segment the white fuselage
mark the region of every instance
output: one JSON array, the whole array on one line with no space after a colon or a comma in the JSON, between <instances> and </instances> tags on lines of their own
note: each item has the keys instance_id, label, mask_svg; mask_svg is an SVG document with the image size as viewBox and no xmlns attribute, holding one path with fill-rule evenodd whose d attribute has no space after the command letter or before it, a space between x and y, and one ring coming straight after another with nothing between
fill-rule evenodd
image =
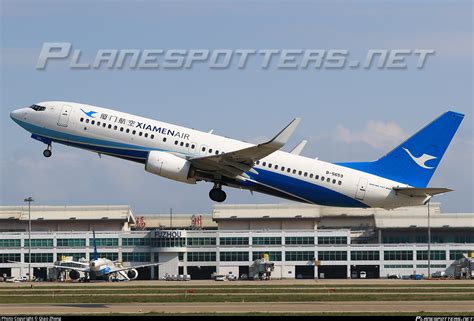
<instances>
[{"instance_id":1,"label":"white fuselage","mask_svg":"<svg viewBox=\"0 0 474 321\"><path fill-rule=\"evenodd\" d=\"M38 104L47 108L42 111L36 111L30 108L17 109L10 116L21 126L32 133L35 138L47 143L48 140L142 163L146 163L148 152L155 150L164 151L187 159L235 151L254 145L245 142L113 110L89 105L67 102L44 102ZM277 151L256 162L253 167L259 175L248 172L250 178L244 182L236 180L225 185L259 191L304 202L324 205L354 207L375 207L390 208L423 204L424 198L396 194L392 187L408 187L408 185L381 177L339 165L281 151Z\"/></svg>"}]
</instances>

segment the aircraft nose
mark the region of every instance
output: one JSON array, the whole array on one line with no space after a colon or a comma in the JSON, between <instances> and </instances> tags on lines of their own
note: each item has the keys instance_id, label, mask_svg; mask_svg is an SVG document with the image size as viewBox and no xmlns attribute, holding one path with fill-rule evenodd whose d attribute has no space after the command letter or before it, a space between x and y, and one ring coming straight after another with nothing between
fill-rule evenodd
<instances>
[{"instance_id":1,"label":"aircraft nose","mask_svg":"<svg viewBox=\"0 0 474 321\"><path fill-rule=\"evenodd\" d=\"M16 110L15 110L10 113L10 117L14 120L18 118L21 113L21 111L22 110L18 109Z\"/></svg>"},{"instance_id":2,"label":"aircraft nose","mask_svg":"<svg viewBox=\"0 0 474 321\"><path fill-rule=\"evenodd\" d=\"M10 114L11 119L16 122L26 120L27 115L28 111L28 108L21 108L19 109L13 110Z\"/></svg>"}]
</instances>

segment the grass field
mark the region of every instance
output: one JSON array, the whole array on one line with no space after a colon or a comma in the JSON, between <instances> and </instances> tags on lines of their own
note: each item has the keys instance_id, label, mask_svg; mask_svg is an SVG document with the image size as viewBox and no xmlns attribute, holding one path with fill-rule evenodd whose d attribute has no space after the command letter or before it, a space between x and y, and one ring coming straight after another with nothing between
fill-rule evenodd
<instances>
[{"instance_id":1,"label":"grass field","mask_svg":"<svg viewBox=\"0 0 474 321\"><path fill-rule=\"evenodd\" d=\"M474 284L406 284L371 284L367 285L350 284L346 285L336 284L303 284L289 285L261 284L257 285L250 283L245 285L228 283L224 284L211 284L207 285L188 283L170 285L166 284L153 286L136 286L131 282L126 284L111 285L107 283L96 284L92 285L70 284L70 286L20 285L16 287L0 287L0 299L2 303L126 303L173 302L311 302L334 301L415 301L419 300L428 301L438 300L447 301L459 301L474 300Z\"/></svg>"}]
</instances>

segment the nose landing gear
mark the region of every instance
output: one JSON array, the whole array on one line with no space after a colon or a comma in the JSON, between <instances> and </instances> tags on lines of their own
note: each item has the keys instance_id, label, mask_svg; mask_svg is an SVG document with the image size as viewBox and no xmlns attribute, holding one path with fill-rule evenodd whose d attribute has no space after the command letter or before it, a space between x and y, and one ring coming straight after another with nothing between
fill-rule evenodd
<instances>
[{"instance_id":1,"label":"nose landing gear","mask_svg":"<svg viewBox=\"0 0 474 321\"><path fill-rule=\"evenodd\" d=\"M224 202L226 198L226 194L222 189L221 185L217 183L216 183L209 193L209 197L212 198L210 199L216 202Z\"/></svg>"},{"instance_id":2,"label":"nose landing gear","mask_svg":"<svg viewBox=\"0 0 474 321\"><path fill-rule=\"evenodd\" d=\"M47 150L46 148L43 152L44 157L48 158L52 156L52 149L51 145L48 145Z\"/></svg>"}]
</instances>

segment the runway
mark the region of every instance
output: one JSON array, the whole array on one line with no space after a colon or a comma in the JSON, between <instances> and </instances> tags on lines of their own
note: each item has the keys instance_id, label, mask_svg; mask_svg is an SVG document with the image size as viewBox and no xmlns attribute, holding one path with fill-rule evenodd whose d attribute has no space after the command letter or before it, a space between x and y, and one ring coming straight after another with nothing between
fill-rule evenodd
<instances>
[{"instance_id":1,"label":"runway","mask_svg":"<svg viewBox=\"0 0 474 321\"><path fill-rule=\"evenodd\" d=\"M441 312L457 314L464 313L474 313L474 301L388 301L366 302L362 301L340 302L308 302L248 303L244 302L234 303L214 303L210 302L192 303L143 303L109 304L48 304L44 305L32 304L1 304L0 309L3 315L23 314L21 315L36 314L50 315L55 314L61 315L74 314L103 314L118 313L131 314L154 313L234 313L283 313L287 314L312 313L401 313Z\"/></svg>"}]
</instances>

